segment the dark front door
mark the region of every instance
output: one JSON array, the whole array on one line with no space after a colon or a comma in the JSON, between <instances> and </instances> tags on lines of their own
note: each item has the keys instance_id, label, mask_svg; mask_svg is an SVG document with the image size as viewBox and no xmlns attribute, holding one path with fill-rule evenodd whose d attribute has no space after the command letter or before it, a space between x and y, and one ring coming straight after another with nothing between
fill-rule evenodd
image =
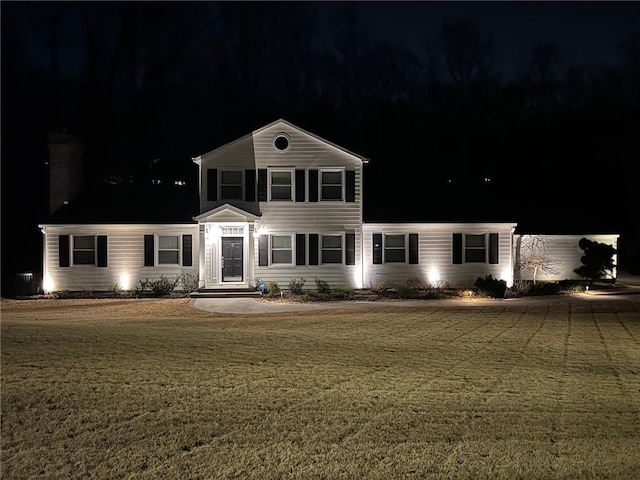
<instances>
[{"instance_id":1,"label":"dark front door","mask_svg":"<svg viewBox=\"0 0 640 480\"><path fill-rule=\"evenodd\" d=\"M222 263L223 268L222 273L222 278L223 282L239 282L243 281L243 237L222 237L222 250L223 254Z\"/></svg>"}]
</instances>

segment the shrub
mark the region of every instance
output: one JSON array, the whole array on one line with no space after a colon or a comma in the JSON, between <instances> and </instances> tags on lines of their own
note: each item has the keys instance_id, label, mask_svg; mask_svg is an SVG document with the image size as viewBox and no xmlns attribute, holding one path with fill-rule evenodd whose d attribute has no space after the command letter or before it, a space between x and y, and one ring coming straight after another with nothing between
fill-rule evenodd
<instances>
[{"instance_id":1,"label":"shrub","mask_svg":"<svg viewBox=\"0 0 640 480\"><path fill-rule=\"evenodd\" d=\"M516 280L513 284L509 291L510 294L515 297L521 297L529 295L531 290L533 286L533 282L528 280Z\"/></svg>"},{"instance_id":2,"label":"shrub","mask_svg":"<svg viewBox=\"0 0 640 480\"><path fill-rule=\"evenodd\" d=\"M369 290L373 293L380 293L387 289L384 280L376 278L369 278L364 284L363 286L365 290Z\"/></svg>"},{"instance_id":3,"label":"shrub","mask_svg":"<svg viewBox=\"0 0 640 480\"><path fill-rule=\"evenodd\" d=\"M180 280L183 286L183 290L187 292L193 292L198 290L199 284L199 278L197 274L193 273L184 273L180 275Z\"/></svg>"},{"instance_id":4,"label":"shrub","mask_svg":"<svg viewBox=\"0 0 640 480\"><path fill-rule=\"evenodd\" d=\"M322 294L326 294L330 293L331 289L328 283L328 282L325 281L317 277L315 277L316 288L318 293Z\"/></svg>"},{"instance_id":5,"label":"shrub","mask_svg":"<svg viewBox=\"0 0 640 480\"><path fill-rule=\"evenodd\" d=\"M121 286L116 282L115 283L111 283L109 286L109 292L110 292L115 295L121 295L123 292L123 290Z\"/></svg>"},{"instance_id":6,"label":"shrub","mask_svg":"<svg viewBox=\"0 0 640 480\"><path fill-rule=\"evenodd\" d=\"M558 283L561 292L566 293L580 293L585 291L585 286L580 282L573 280L563 280Z\"/></svg>"},{"instance_id":7,"label":"shrub","mask_svg":"<svg viewBox=\"0 0 640 480\"><path fill-rule=\"evenodd\" d=\"M63 290L53 291L52 294L55 299L66 299L71 298L71 295L69 291L70 290L64 289Z\"/></svg>"},{"instance_id":8,"label":"shrub","mask_svg":"<svg viewBox=\"0 0 640 480\"><path fill-rule=\"evenodd\" d=\"M281 293L281 290L277 282L273 281L267 283L266 292L273 296Z\"/></svg>"},{"instance_id":9,"label":"shrub","mask_svg":"<svg viewBox=\"0 0 640 480\"><path fill-rule=\"evenodd\" d=\"M502 280L494 279L491 274L483 278L479 277L476 280L474 284L478 290L481 295L488 296L495 298L504 298L507 286L506 281Z\"/></svg>"},{"instance_id":10,"label":"shrub","mask_svg":"<svg viewBox=\"0 0 640 480\"><path fill-rule=\"evenodd\" d=\"M292 278L289 283L289 289L292 293L297 294L302 294L303 292L303 287L307 280L301 277L298 279Z\"/></svg>"},{"instance_id":11,"label":"shrub","mask_svg":"<svg viewBox=\"0 0 640 480\"><path fill-rule=\"evenodd\" d=\"M139 285L136 289L136 293L150 292L155 296L164 296L173 292L179 282L180 278L179 276L172 280L162 274L158 280L151 280L147 279L139 281Z\"/></svg>"},{"instance_id":12,"label":"shrub","mask_svg":"<svg viewBox=\"0 0 640 480\"><path fill-rule=\"evenodd\" d=\"M414 291L423 289L427 288L427 286L424 281L419 278L415 277L411 277L413 278L409 278L405 281L404 286Z\"/></svg>"}]
</instances>

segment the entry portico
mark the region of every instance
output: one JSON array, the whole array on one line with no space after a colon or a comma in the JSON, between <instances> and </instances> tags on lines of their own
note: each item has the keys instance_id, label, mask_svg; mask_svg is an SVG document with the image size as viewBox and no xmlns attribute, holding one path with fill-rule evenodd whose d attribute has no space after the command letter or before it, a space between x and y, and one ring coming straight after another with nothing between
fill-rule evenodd
<instances>
[{"instance_id":1,"label":"entry portico","mask_svg":"<svg viewBox=\"0 0 640 480\"><path fill-rule=\"evenodd\" d=\"M200 244L205 247L200 250L199 275L200 284L207 288L229 288L249 287L253 281L255 252L253 238L256 220L260 217L229 204L225 204L193 218L199 223Z\"/></svg>"}]
</instances>

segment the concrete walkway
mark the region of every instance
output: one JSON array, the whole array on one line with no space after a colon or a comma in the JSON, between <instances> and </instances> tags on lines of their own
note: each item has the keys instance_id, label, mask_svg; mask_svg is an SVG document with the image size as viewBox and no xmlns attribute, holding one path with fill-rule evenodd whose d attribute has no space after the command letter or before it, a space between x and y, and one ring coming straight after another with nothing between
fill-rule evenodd
<instances>
[{"instance_id":1,"label":"concrete walkway","mask_svg":"<svg viewBox=\"0 0 640 480\"><path fill-rule=\"evenodd\" d=\"M258 314L320 310L370 307L415 307L434 306L438 304L449 304L455 302L455 305L460 306L460 302L450 300L355 301L328 302L318 303L280 303L263 299L247 298L195 298L190 301L190 305L197 309L218 313L243 315L248 314ZM591 291L580 298L597 300L606 297L631 294L640 294L640 276L624 274L618 276L618 284L621 288L611 291ZM528 302L532 303L566 301L569 297L555 296L553 297L528 297L509 299L504 301L521 303ZM468 305L478 305L474 302L469 302ZM493 301L489 299L485 301Z\"/></svg>"}]
</instances>

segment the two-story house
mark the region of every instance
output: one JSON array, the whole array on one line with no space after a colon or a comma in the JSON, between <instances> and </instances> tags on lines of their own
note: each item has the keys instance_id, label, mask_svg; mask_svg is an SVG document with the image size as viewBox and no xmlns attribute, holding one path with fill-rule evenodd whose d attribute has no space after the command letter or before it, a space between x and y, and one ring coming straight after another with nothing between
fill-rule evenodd
<instances>
[{"instance_id":1,"label":"two-story house","mask_svg":"<svg viewBox=\"0 0 640 480\"><path fill-rule=\"evenodd\" d=\"M40 225L44 238L44 290L107 290L115 285L125 289L135 288L141 280L190 273L198 275L200 287L208 289L254 287L258 280L273 281L286 288L292 278L307 278L307 287L315 287L312 280L317 276L333 287L362 288L374 281L394 285L415 277L432 284L471 284L478 277L489 275L512 283L518 253L515 240L516 222L366 223L363 218L363 168L369 160L283 120L278 120L243 137L193 159L198 168L199 210L159 221L146 220L164 207L148 205L147 214L130 219L93 221L100 212L89 212L80 220L54 213L52 218L64 219ZM573 268L580 265L579 237L565 237L553 240L563 274L571 275ZM51 144L51 166L72 165L69 152ZM590 235L596 241L616 244L618 235ZM74 200L62 200L59 211L68 209Z\"/></svg>"}]
</instances>

